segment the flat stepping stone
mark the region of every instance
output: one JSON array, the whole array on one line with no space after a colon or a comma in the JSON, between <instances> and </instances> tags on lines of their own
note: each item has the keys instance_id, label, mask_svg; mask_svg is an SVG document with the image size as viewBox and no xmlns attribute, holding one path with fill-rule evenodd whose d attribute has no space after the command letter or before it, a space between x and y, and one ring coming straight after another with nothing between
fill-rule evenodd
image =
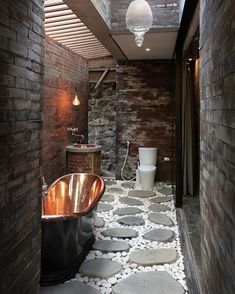
<instances>
[{"instance_id":1,"label":"flat stepping stone","mask_svg":"<svg viewBox=\"0 0 235 294\"><path fill-rule=\"evenodd\" d=\"M126 207L124 208L120 208L116 209L113 213L115 216L115 214L120 216L127 215L133 215L138 214L143 212L144 211L136 207Z\"/></svg>"},{"instance_id":2,"label":"flat stepping stone","mask_svg":"<svg viewBox=\"0 0 235 294\"><path fill-rule=\"evenodd\" d=\"M113 206L109 204L106 204L101 202L101 203L98 204L97 208L97 212L105 212L110 210L113 209Z\"/></svg>"},{"instance_id":3,"label":"flat stepping stone","mask_svg":"<svg viewBox=\"0 0 235 294\"><path fill-rule=\"evenodd\" d=\"M69 282L55 286L45 287L41 287L40 290L40 294L75 294L79 293L86 294L100 294L100 291L90 286L78 281L73 281Z\"/></svg>"},{"instance_id":4,"label":"flat stepping stone","mask_svg":"<svg viewBox=\"0 0 235 294\"><path fill-rule=\"evenodd\" d=\"M157 191L163 194L164 195L171 195L172 193L172 188L166 187L162 187L164 188L161 188Z\"/></svg>"},{"instance_id":5,"label":"flat stepping stone","mask_svg":"<svg viewBox=\"0 0 235 294\"><path fill-rule=\"evenodd\" d=\"M128 196L131 196L139 198L147 198L152 197L156 195L156 193L152 191L142 190L131 190L128 192Z\"/></svg>"},{"instance_id":6,"label":"flat stepping stone","mask_svg":"<svg viewBox=\"0 0 235 294\"><path fill-rule=\"evenodd\" d=\"M128 251L130 247L128 243L124 241L120 241L106 240L97 240L93 245L93 249L98 250L104 252L113 252Z\"/></svg>"},{"instance_id":7,"label":"flat stepping stone","mask_svg":"<svg viewBox=\"0 0 235 294\"><path fill-rule=\"evenodd\" d=\"M96 258L98 259L89 260L84 262L81 266L79 270L79 271L82 276L86 276L94 278L106 279L111 277L116 274L122 270L122 266L118 263L104 258Z\"/></svg>"},{"instance_id":8,"label":"flat stepping stone","mask_svg":"<svg viewBox=\"0 0 235 294\"><path fill-rule=\"evenodd\" d=\"M172 221L167 215L160 213L150 213L148 216L149 220L154 223L167 226L172 226L174 225Z\"/></svg>"},{"instance_id":9,"label":"flat stepping stone","mask_svg":"<svg viewBox=\"0 0 235 294\"><path fill-rule=\"evenodd\" d=\"M145 266L160 265L167 263L172 264L170 263L174 263L177 259L177 252L176 250L172 248L168 249L162 248L162 249L142 250L131 252L129 259L129 262L135 263L139 265Z\"/></svg>"},{"instance_id":10,"label":"flat stepping stone","mask_svg":"<svg viewBox=\"0 0 235 294\"><path fill-rule=\"evenodd\" d=\"M122 280L114 286L112 290L112 294L132 294L130 293L141 294L145 293L148 294L184 294L185 292L181 284L176 281L170 274L164 271L153 271L151 272L146 272L134 274L125 279Z\"/></svg>"},{"instance_id":11,"label":"flat stepping stone","mask_svg":"<svg viewBox=\"0 0 235 294\"><path fill-rule=\"evenodd\" d=\"M123 217L117 220L117 222L123 225L132 226L137 226L144 225L145 223L144 219L138 216L125 216L127 217Z\"/></svg>"},{"instance_id":12,"label":"flat stepping stone","mask_svg":"<svg viewBox=\"0 0 235 294\"><path fill-rule=\"evenodd\" d=\"M102 235L106 237L126 238L133 238L138 236L138 232L132 229L124 228L109 228L111 229L107 229L101 232Z\"/></svg>"},{"instance_id":13,"label":"flat stepping stone","mask_svg":"<svg viewBox=\"0 0 235 294\"><path fill-rule=\"evenodd\" d=\"M175 235L175 233L174 232L170 230L160 229L154 229L150 231L143 235L143 238L147 240L153 241L164 242L170 242L174 239Z\"/></svg>"},{"instance_id":14,"label":"flat stepping stone","mask_svg":"<svg viewBox=\"0 0 235 294\"><path fill-rule=\"evenodd\" d=\"M115 185L117 184L116 180L105 180L105 182L106 186Z\"/></svg>"},{"instance_id":15,"label":"flat stepping stone","mask_svg":"<svg viewBox=\"0 0 235 294\"><path fill-rule=\"evenodd\" d=\"M152 203L161 203L168 202L173 200L173 197L165 197L159 196L161 197L155 197L150 199L149 201Z\"/></svg>"},{"instance_id":16,"label":"flat stepping stone","mask_svg":"<svg viewBox=\"0 0 235 294\"><path fill-rule=\"evenodd\" d=\"M122 193L125 191L123 189L112 187L114 188L108 188L107 191L109 193Z\"/></svg>"},{"instance_id":17,"label":"flat stepping stone","mask_svg":"<svg viewBox=\"0 0 235 294\"><path fill-rule=\"evenodd\" d=\"M120 203L125 204L132 206L135 206L141 205L145 204L141 201L137 199L129 197L121 197L119 200Z\"/></svg>"},{"instance_id":18,"label":"flat stepping stone","mask_svg":"<svg viewBox=\"0 0 235 294\"><path fill-rule=\"evenodd\" d=\"M96 216L94 224L95 227L99 228L104 227L105 223L103 219L100 217Z\"/></svg>"},{"instance_id":19,"label":"flat stepping stone","mask_svg":"<svg viewBox=\"0 0 235 294\"><path fill-rule=\"evenodd\" d=\"M100 201L107 202L113 202L114 200L114 196L110 194L107 194L103 195L103 196Z\"/></svg>"},{"instance_id":20,"label":"flat stepping stone","mask_svg":"<svg viewBox=\"0 0 235 294\"><path fill-rule=\"evenodd\" d=\"M149 207L149 210L153 212L160 212L171 211L171 209L165 205L160 204L156 203L153 203L155 204L151 204Z\"/></svg>"},{"instance_id":21,"label":"flat stepping stone","mask_svg":"<svg viewBox=\"0 0 235 294\"><path fill-rule=\"evenodd\" d=\"M128 181L130 182L124 182L120 185L124 188L129 188L130 189L135 187L135 182Z\"/></svg>"}]
</instances>

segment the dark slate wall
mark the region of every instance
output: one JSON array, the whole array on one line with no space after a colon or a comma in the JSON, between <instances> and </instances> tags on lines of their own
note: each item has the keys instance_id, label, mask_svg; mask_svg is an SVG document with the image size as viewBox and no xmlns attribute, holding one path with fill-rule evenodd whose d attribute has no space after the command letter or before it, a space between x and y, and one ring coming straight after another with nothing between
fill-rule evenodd
<instances>
[{"instance_id":1,"label":"dark slate wall","mask_svg":"<svg viewBox=\"0 0 235 294\"><path fill-rule=\"evenodd\" d=\"M158 153L157 172L156 181L172 181L172 177L174 166L174 145L173 147L175 122L174 115L174 99L172 94L174 81L173 80L173 67L170 61L163 61L144 61L134 62L127 64L122 64L117 67L117 177L120 178L120 171L123 163L126 150L126 141L130 140L130 153L124 175L129 178L134 175L137 164L138 152L138 147L143 146L158 147ZM164 157L171 157L169 162L164 161Z\"/></svg>"},{"instance_id":2,"label":"dark slate wall","mask_svg":"<svg viewBox=\"0 0 235 294\"><path fill-rule=\"evenodd\" d=\"M43 26L43 0L0 0L0 7L0 96L0 237L0 293L31 293L38 293L40 265L40 228L41 206L41 177L40 168L42 163L41 158L41 135L42 123L41 119L42 101L41 91L42 87L44 35Z\"/></svg>"},{"instance_id":3,"label":"dark slate wall","mask_svg":"<svg viewBox=\"0 0 235 294\"><path fill-rule=\"evenodd\" d=\"M66 154L65 150L67 145L76 140L67 132L67 127L78 127L79 133L85 136L85 143L87 139L88 122L87 115L88 108L87 101L88 66L86 60L62 46L48 37L45 38L45 65L43 111L43 174L47 183L48 184L66 173ZM77 89L81 104L78 106L71 105L75 94L75 89Z\"/></svg>"},{"instance_id":4,"label":"dark slate wall","mask_svg":"<svg viewBox=\"0 0 235 294\"><path fill-rule=\"evenodd\" d=\"M89 107L88 118L88 125L89 143L98 144L102 145L101 175L108 177L115 177L116 171L116 82L111 82L105 83L105 80L99 87L98 89L95 89L94 83L90 85L90 88L88 102Z\"/></svg>"},{"instance_id":5,"label":"dark slate wall","mask_svg":"<svg viewBox=\"0 0 235 294\"><path fill-rule=\"evenodd\" d=\"M200 69L201 107L201 169L200 174L201 180L201 190L200 194L201 200L202 234L203 288L203 293L208 294L231 294L235 293L235 281L234 277L235 269L235 252L234 250L235 238L235 152L235 61L234 57L235 35L235 6L233 1L205 1L201 0L200 13L201 17L200 30L200 56L201 60Z\"/></svg>"},{"instance_id":6,"label":"dark slate wall","mask_svg":"<svg viewBox=\"0 0 235 294\"><path fill-rule=\"evenodd\" d=\"M108 177L115 177L116 173L116 69L116 60L112 57L104 57L95 59L89 60L89 79L90 83L88 99L88 142L102 145L101 175ZM99 80L105 69L109 68L110 69L97 89L95 89L95 85Z\"/></svg>"},{"instance_id":7,"label":"dark slate wall","mask_svg":"<svg viewBox=\"0 0 235 294\"><path fill-rule=\"evenodd\" d=\"M153 23L152 27L157 28L175 28L179 26L179 0L148 0L148 2L151 7L153 14ZM128 7L132 0L112 0L111 10L112 20L112 30L119 30L126 29L125 17Z\"/></svg>"}]
</instances>

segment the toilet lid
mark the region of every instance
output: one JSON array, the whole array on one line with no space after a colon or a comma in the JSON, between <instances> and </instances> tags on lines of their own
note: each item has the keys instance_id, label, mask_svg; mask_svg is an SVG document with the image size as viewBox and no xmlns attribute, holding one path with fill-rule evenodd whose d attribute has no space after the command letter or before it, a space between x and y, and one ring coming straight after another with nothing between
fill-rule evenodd
<instances>
[{"instance_id":1,"label":"toilet lid","mask_svg":"<svg viewBox=\"0 0 235 294\"><path fill-rule=\"evenodd\" d=\"M156 166L150 165L140 165L142 166L138 166L138 170L143 171L152 171L156 170Z\"/></svg>"}]
</instances>

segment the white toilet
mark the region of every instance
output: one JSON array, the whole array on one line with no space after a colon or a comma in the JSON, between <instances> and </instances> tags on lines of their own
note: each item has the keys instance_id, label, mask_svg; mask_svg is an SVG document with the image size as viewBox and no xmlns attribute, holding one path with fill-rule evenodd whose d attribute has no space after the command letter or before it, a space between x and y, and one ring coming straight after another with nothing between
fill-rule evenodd
<instances>
[{"instance_id":1,"label":"white toilet","mask_svg":"<svg viewBox=\"0 0 235 294\"><path fill-rule=\"evenodd\" d=\"M153 190L156 170L157 154L157 148L153 147L139 147L139 161L140 165L138 167L138 181L137 186L142 189L145 190Z\"/></svg>"}]
</instances>

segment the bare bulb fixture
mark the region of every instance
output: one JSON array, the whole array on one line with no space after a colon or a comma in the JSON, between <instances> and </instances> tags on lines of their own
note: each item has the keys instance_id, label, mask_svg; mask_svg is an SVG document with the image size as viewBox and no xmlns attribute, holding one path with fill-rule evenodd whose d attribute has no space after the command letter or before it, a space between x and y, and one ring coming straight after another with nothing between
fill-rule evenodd
<instances>
[{"instance_id":1,"label":"bare bulb fixture","mask_svg":"<svg viewBox=\"0 0 235 294\"><path fill-rule=\"evenodd\" d=\"M76 91L75 97L72 102L73 105L76 106L80 105L80 99L79 101L77 93Z\"/></svg>"},{"instance_id":2,"label":"bare bulb fixture","mask_svg":"<svg viewBox=\"0 0 235 294\"><path fill-rule=\"evenodd\" d=\"M126 17L126 21L127 27L135 36L135 41L137 46L140 47L143 45L144 38L144 34L150 29L153 21L153 16L152 11L147 1L143 0L135 0L130 3L130 4L127 11Z\"/></svg>"}]
</instances>

